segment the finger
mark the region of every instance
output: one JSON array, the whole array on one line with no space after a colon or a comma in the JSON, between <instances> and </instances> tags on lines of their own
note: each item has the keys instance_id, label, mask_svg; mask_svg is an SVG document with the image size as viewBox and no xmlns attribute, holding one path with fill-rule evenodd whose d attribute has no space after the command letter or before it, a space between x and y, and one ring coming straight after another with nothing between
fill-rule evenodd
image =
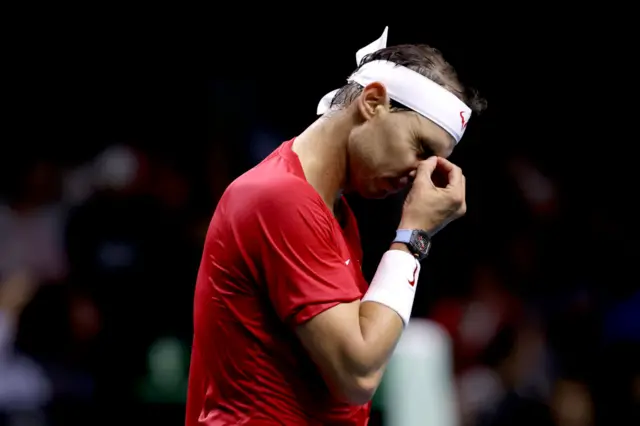
<instances>
[{"instance_id":1,"label":"finger","mask_svg":"<svg viewBox=\"0 0 640 426\"><path fill-rule=\"evenodd\" d=\"M416 177L420 176L424 176L429 180L431 175L436 168L438 164L438 157L433 156L419 163L416 172Z\"/></svg>"},{"instance_id":2,"label":"finger","mask_svg":"<svg viewBox=\"0 0 640 426\"><path fill-rule=\"evenodd\" d=\"M449 172L447 177L448 181L447 188L454 188L460 191L464 191L464 187L465 183L464 180L464 176L461 169L455 165Z\"/></svg>"},{"instance_id":3,"label":"finger","mask_svg":"<svg viewBox=\"0 0 640 426\"><path fill-rule=\"evenodd\" d=\"M467 206L466 199L462 204L457 213L457 216L460 217L466 215L468 207Z\"/></svg>"},{"instance_id":4,"label":"finger","mask_svg":"<svg viewBox=\"0 0 640 426\"><path fill-rule=\"evenodd\" d=\"M438 168L448 173L454 170L457 166L448 160L442 157L437 157Z\"/></svg>"},{"instance_id":5,"label":"finger","mask_svg":"<svg viewBox=\"0 0 640 426\"><path fill-rule=\"evenodd\" d=\"M442 157L438 157L438 162L437 169L442 173L447 175L447 180L449 185L456 186L461 186L462 172L460 168L448 160Z\"/></svg>"},{"instance_id":6,"label":"finger","mask_svg":"<svg viewBox=\"0 0 640 426\"><path fill-rule=\"evenodd\" d=\"M468 206L467 207L466 196L466 192L463 192L462 197L463 197L463 201L459 211L460 216L462 216L466 214Z\"/></svg>"},{"instance_id":7,"label":"finger","mask_svg":"<svg viewBox=\"0 0 640 426\"><path fill-rule=\"evenodd\" d=\"M460 208L459 208L456 216L461 217L465 215L467 211L466 194L466 178L463 173L462 176L461 185L459 189L460 191L460 195L462 202Z\"/></svg>"}]
</instances>

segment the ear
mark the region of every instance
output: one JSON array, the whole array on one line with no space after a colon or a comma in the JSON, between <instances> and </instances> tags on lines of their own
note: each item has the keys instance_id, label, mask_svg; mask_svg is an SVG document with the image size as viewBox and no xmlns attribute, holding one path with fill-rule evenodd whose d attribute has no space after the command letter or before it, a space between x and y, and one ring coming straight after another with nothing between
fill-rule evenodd
<instances>
[{"instance_id":1,"label":"ear","mask_svg":"<svg viewBox=\"0 0 640 426\"><path fill-rule=\"evenodd\" d=\"M360 113L365 120L369 120L375 115L379 108L389 109L389 103L386 88L382 83L374 82L365 87L358 99L358 109Z\"/></svg>"}]
</instances>

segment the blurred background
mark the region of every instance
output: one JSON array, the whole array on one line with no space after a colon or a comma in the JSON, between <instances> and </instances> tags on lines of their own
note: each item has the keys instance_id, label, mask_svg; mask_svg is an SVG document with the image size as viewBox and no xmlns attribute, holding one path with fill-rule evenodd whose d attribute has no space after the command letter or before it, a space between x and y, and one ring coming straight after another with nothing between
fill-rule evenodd
<instances>
[{"instance_id":1,"label":"blurred background","mask_svg":"<svg viewBox=\"0 0 640 426\"><path fill-rule=\"evenodd\" d=\"M295 136L314 120L317 101L327 92L342 85L355 66L355 51L380 35L385 24L348 26L327 34L326 25L263 25L217 30L195 41L138 26L124 32L114 25L82 37L66 28L22 51L16 79L7 88L11 112L5 115L7 133L0 150L0 426L107 424L124 418L144 424L166 425L183 424L192 328L192 295L205 234L216 203L228 184L283 142ZM413 315L438 321L452 337L456 388L464 426L523 425L640 425L640 295L637 274L638 244L634 202L635 176L632 155L621 155L621 141L606 128L608 109L597 107L602 89L583 70L594 65L594 45L574 33L543 40L545 34L510 28L469 27L459 35L448 24L390 25L389 44L426 43L437 46L458 70L463 81L477 88L490 103L484 115L474 118L451 159L464 169L467 179L469 213L436 236L431 254L424 264ZM403 197L399 196L379 202L349 197L359 221L365 254L364 273L369 280L395 231ZM372 424L382 424L383 403L377 398ZM598 71L607 80L607 68Z\"/></svg>"}]
</instances>

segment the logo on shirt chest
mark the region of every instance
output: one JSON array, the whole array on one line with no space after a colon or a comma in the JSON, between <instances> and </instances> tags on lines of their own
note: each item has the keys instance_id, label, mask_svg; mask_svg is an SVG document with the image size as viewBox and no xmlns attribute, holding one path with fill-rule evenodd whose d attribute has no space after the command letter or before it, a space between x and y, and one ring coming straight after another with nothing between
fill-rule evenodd
<instances>
[{"instance_id":1,"label":"logo on shirt chest","mask_svg":"<svg viewBox=\"0 0 640 426\"><path fill-rule=\"evenodd\" d=\"M358 267L361 272L362 270L361 262L357 260L354 262L352 262L351 258L349 258L345 261L345 265L350 266L348 265L353 265L353 267Z\"/></svg>"}]
</instances>

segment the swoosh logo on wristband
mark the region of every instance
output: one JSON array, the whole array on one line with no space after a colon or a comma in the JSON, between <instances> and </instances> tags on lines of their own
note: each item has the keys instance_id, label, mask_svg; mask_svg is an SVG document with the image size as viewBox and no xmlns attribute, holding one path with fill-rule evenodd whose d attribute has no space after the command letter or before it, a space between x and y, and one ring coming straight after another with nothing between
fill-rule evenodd
<instances>
[{"instance_id":1,"label":"swoosh logo on wristband","mask_svg":"<svg viewBox=\"0 0 640 426\"><path fill-rule=\"evenodd\" d=\"M408 283L413 287L415 285L416 277L416 273L418 268L418 264L417 263L413 273L413 278L412 280L408 280Z\"/></svg>"}]
</instances>

